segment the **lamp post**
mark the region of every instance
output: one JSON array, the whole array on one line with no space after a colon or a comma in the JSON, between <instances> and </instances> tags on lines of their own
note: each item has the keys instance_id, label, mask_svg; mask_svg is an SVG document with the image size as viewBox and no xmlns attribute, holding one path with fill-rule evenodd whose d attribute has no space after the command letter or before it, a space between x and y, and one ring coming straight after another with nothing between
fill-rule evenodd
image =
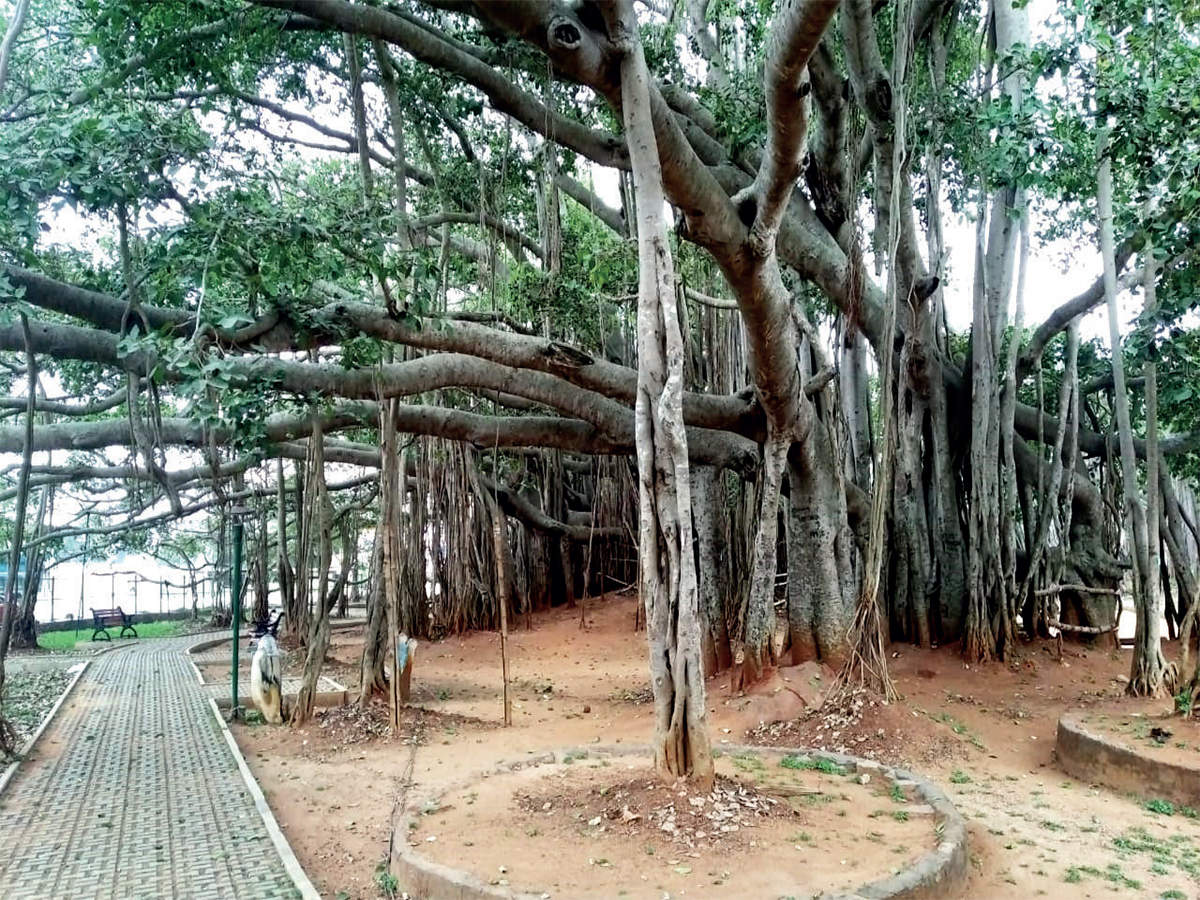
<instances>
[{"instance_id":1,"label":"lamp post","mask_svg":"<svg viewBox=\"0 0 1200 900\"><path fill-rule=\"evenodd\" d=\"M232 666L231 681L232 687L230 720L241 718L241 708L238 695L239 665L239 648L241 609L241 577L244 528L243 517L252 510L239 506L231 509L232 525L231 607L232 617Z\"/></svg>"}]
</instances>

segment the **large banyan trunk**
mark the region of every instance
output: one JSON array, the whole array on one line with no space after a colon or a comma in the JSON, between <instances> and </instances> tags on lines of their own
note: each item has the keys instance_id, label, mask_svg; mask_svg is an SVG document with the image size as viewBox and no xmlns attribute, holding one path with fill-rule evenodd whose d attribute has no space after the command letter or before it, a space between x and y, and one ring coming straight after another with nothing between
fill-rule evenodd
<instances>
[{"instance_id":1,"label":"large banyan trunk","mask_svg":"<svg viewBox=\"0 0 1200 900\"><path fill-rule=\"evenodd\" d=\"M283 462L281 457L276 462L276 470L277 492L276 496L277 510L276 542L277 562L277 575L280 597L280 605L287 617L293 615L295 603L295 578L288 552L286 489ZM285 621L285 631L291 630L291 622Z\"/></svg>"},{"instance_id":2,"label":"large banyan trunk","mask_svg":"<svg viewBox=\"0 0 1200 900\"><path fill-rule=\"evenodd\" d=\"M425 444L420 444L419 449L405 454L405 460L412 459L415 477L411 479L412 489L407 505L401 503L398 512L399 544L396 551L396 562L400 567L397 577L397 626L400 632L412 637L425 639L430 636L430 612L426 581L425 538L427 534L428 448ZM409 467L406 461L403 469L407 473ZM405 492L401 489L399 497L404 498ZM406 474L401 484L409 480Z\"/></svg>"},{"instance_id":3,"label":"large banyan trunk","mask_svg":"<svg viewBox=\"0 0 1200 900\"><path fill-rule=\"evenodd\" d=\"M44 544L40 544L24 552L25 575L20 602L16 605L9 647L23 649L33 649L37 647L35 609L45 564ZM40 537L45 531L48 521L48 510L52 516L53 487L47 486L42 489L35 521L34 538Z\"/></svg>"},{"instance_id":4,"label":"large banyan trunk","mask_svg":"<svg viewBox=\"0 0 1200 900\"><path fill-rule=\"evenodd\" d=\"M0 616L0 696L4 695L5 665L14 621L15 593L23 542L30 473L34 443L34 418L37 393L37 367L28 320L24 311L19 316L26 352L26 370L28 385L22 460L18 476L15 519L8 556L8 573L3 594L4 608ZM16 734L11 725L0 714L0 757L15 751Z\"/></svg>"},{"instance_id":5,"label":"large banyan trunk","mask_svg":"<svg viewBox=\"0 0 1200 900\"><path fill-rule=\"evenodd\" d=\"M1007 369L1002 363L1002 349L1020 233L1018 223L1025 215L1024 189L1014 183L981 186L992 193L987 216L980 215L977 236L971 343L971 415L969 536L967 581L968 603L963 652L968 659L983 660L1004 655L1015 640L1015 599L1014 476L1004 468L1006 452L1011 447L1013 398L1011 389L1004 404L999 389ZM992 5L996 60L1005 59L1029 40L1028 13L1010 0L997 0ZM1019 66L987 73L984 93L989 99L995 83L1015 109L1020 107L1025 91L1024 72Z\"/></svg>"},{"instance_id":6,"label":"large banyan trunk","mask_svg":"<svg viewBox=\"0 0 1200 900\"><path fill-rule=\"evenodd\" d=\"M723 513L724 501L721 492L721 477L714 466L697 466L692 471L693 513L696 535L699 594L702 628L702 651L705 675L711 675L729 668L732 664L732 653L728 629L724 599L728 594L728 586L722 576L728 570L724 556L729 550L719 537L718 516Z\"/></svg>"},{"instance_id":7,"label":"large banyan trunk","mask_svg":"<svg viewBox=\"0 0 1200 900\"><path fill-rule=\"evenodd\" d=\"M270 615L269 596L270 585L268 559L269 549L268 522L268 513L265 505L259 509L258 530L258 540L252 563L252 575L255 597L253 616L253 622L265 622Z\"/></svg>"},{"instance_id":8,"label":"large banyan trunk","mask_svg":"<svg viewBox=\"0 0 1200 900\"><path fill-rule=\"evenodd\" d=\"M645 604L655 722L653 745L656 770L667 776L689 776L707 787L714 777L710 740L706 724L705 692L700 649L700 618L692 542L691 488L686 433L682 416L683 343L680 331L672 259L663 216L662 177L651 115L648 75L631 2L621 2L612 14L610 32L625 51L621 63L622 111L636 194L639 270L638 335L638 385L635 409L635 432L639 487L639 545L642 597Z\"/></svg>"},{"instance_id":9,"label":"large banyan trunk","mask_svg":"<svg viewBox=\"0 0 1200 900\"><path fill-rule=\"evenodd\" d=\"M866 355L867 341L856 329L843 338L843 349L839 371L839 396L841 401L842 413L847 425L847 476L864 490L869 490L872 482L872 469L873 447L870 424L870 406Z\"/></svg>"},{"instance_id":10,"label":"large banyan trunk","mask_svg":"<svg viewBox=\"0 0 1200 900\"><path fill-rule=\"evenodd\" d=\"M775 636L776 620L774 597L777 570L778 506L782 485L782 478L791 442L790 436L769 436L763 447L763 461L760 478L758 517L752 549L750 581L745 606L740 668L734 687L747 687L763 679L776 662Z\"/></svg>"},{"instance_id":11,"label":"large banyan trunk","mask_svg":"<svg viewBox=\"0 0 1200 900\"><path fill-rule=\"evenodd\" d=\"M818 422L813 434L793 447L789 457L789 483L790 493L788 537L788 623L793 665L816 658L836 668L843 663L848 652L847 635L857 584L853 562L854 539L848 523L845 495L837 456L831 452L827 430Z\"/></svg>"},{"instance_id":12,"label":"large banyan trunk","mask_svg":"<svg viewBox=\"0 0 1200 900\"><path fill-rule=\"evenodd\" d=\"M1174 686L1174 668L1168 665L1162 653L1161 642L1162 596L1158 589L1157 553L1158 527L1156 503L1151 506L1154 528L1150 529L1147 515L1139 497L1137 465L1125 379L1117 300L1117 278L1113 235L1112 176L1106 133L1102 133L1099 144L1100 162L1097 187L1100 240L1104 271L1104 287L1108 313L1115 409L1119 435L1124 501L1133 565L1136 626L1128 692L1140 696L1155 696ZM1157 448L1152 427L1146 443L1150 485L1157 485ZM1153 426L1153 403L1147 403L1148 426ZM1151 534L1155 545L1152 556L1150 545Z\"/></svg>"},{"instance_id":13,"label":"large banyan trunk","mask_svg":"<svg viewBox=\"0 0 1200 900\"><path fill-rule=\"evenodd\" d=\"M308 500L311 489L307 483L309 475L302 464L297 461L295 474L296 532L295 567L292 598L292 605L285 618L288 633L294 636L303 647L307 645L311 615L311 581L313 542L313 508Z\"/></svg>"},{"instance_id":14,"label":"large banyan trunk","mask_svg":"<svg viewBox=\"0 0 1200 900\"><path fill-rule=\"evenodd\" d=\"M319 679L330 637L329 619L328 584L332 554L332 509L326 488L324 472L323 436L318 418L309 442L310 465L307 489L306 507L311 508L310 519L316 532L317 570L315 608L311 617L307 643L307 652L301 685L291 719L293 725L303 725L313 713Z\"/></svg>"},{"instance_id":15,"label":"large banyan trunk","mask_svg":"<svg viewBox=\"0 0 1200 900\"><path fill-rule=\"evenodd\" d=\"M360 663L360 682L359 705L366 706L374 694L387 692L388 687L386 673L387 647L388 649L386 603L382 590L381 559L383 542L380 533L381 522L377 529L373 547L367 585L367 621L365 629L363 651Z\"/></svg>"},{"instance_id":16,"label":"large banyan trunk","mask_svg":"<svg viewBox=\"0 0 1200 900\"><path fill-rule=\"evenodd\" d=\"M891 599L892 633L908 634L919 647L934 644L934 626L931 599L935 594L932 567L932 545L926 504L925 469L922 448L927 412L922 392L915 390L910 373L919 364L920 349L914 337L904 342L900 357L900 376L896 381L895 407L896 439L893 462L891 549L893 586Z\"/></svg>"}]
</instances>

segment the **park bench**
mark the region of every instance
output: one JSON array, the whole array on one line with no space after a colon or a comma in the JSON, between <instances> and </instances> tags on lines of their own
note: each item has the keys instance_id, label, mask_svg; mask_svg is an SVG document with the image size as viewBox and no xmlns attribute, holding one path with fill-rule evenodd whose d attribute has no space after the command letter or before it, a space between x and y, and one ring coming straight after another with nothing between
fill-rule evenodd
<instances>
[{"instance_id":1,"label":"park bench","mask_svg":"<svg viewBox=\"0 0 1200 900\"><path fill-rule=\"evenodd\" d=\"M93 617L94 631L91 640L95 642L102 633L106 640L111 641L111 637L106 628L120 626L119 637L125 637L125 632L130 631L134 638L138 637L136 630L133 625L131 616L127 615L119 606L112 609L91 609Z\"/></svg>"}]
</instances>

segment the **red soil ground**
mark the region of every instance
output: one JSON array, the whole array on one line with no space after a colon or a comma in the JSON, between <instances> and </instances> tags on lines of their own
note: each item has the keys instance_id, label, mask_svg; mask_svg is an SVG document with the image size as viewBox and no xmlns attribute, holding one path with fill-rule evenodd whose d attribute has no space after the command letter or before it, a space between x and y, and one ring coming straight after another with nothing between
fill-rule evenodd
<instances>
[{"instance_id":1,"label":"red soil ground","mask_svg":"<svg viewBox=\"0 0 1200 900\"><path fill-rule=\"evenodd\" d=\"M1060 663L1047 645L1024 646L1016 663L968 666L951 647L930 651L896 645L889 665L902 700L886 708L864 697L859 708L803 717L833 673L813 665L784 669L749 696L731 696L725 676L710 681L707 706L714 745L749 743L817 746L907 765L940 783L969 820L972 874L964 896L987 898L1067 897L1200 897L1200 819L1155 813L1144 805L1152 798L1127 798L1069 779L1052 765L1056 721L1064 711L1101 708L1109 716L1160 715L1170 710L1171 700L1135 701L1122 697L1129 653L1069 645ZM615 595L595 603L582 630L578 610L557 610L536 618L533 631L515 630L510 639L514 727L501 728L499 636L479 632L421 646L417 651L413 701L429 711L409 710L400 739L383 738L378 712L331 711L304 728L238 727L237 738L300 859L325 897L379 897L373 873L386 854L394 805L405 796L408 778L420 789L450 784L498 762L543 750L602 743L645 743L652 729L643 634L633 632L634 599ZM672 856L661 860L662 878L628 883L631 897L660 885L673 896L699 896L698 888L675 887ZM358 639L336 634L330 654L350 669L358 661ZM1200 739L1181 738L1187 749L1200 763ZM712 896L737 896L727 883ZM871 853L868 840L855 845L857 853Z\"/></svg>"}]
</instances>

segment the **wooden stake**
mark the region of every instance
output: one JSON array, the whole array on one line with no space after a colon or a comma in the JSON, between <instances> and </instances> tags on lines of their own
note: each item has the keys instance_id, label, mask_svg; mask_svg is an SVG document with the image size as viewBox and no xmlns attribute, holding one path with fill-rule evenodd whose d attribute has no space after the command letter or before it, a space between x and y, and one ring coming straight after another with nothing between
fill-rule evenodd
<instances>
[{"instance_id":1,"label":"wooden stake","mask_svg":"<svg viewBox=\"0 0 1200 900\"><path fill-rule=\"evenodd\" d=\"M512 711L509 685L508 638L507 613L510 595L507 561L508 554L506 528L506 518L493 496L490 503L494 548L496 559L496 573L497 585L496 596L499 607L501 660L502 664L503 698L503 717L506 728L512 725Z\"/></svg>"}]
</instances>

